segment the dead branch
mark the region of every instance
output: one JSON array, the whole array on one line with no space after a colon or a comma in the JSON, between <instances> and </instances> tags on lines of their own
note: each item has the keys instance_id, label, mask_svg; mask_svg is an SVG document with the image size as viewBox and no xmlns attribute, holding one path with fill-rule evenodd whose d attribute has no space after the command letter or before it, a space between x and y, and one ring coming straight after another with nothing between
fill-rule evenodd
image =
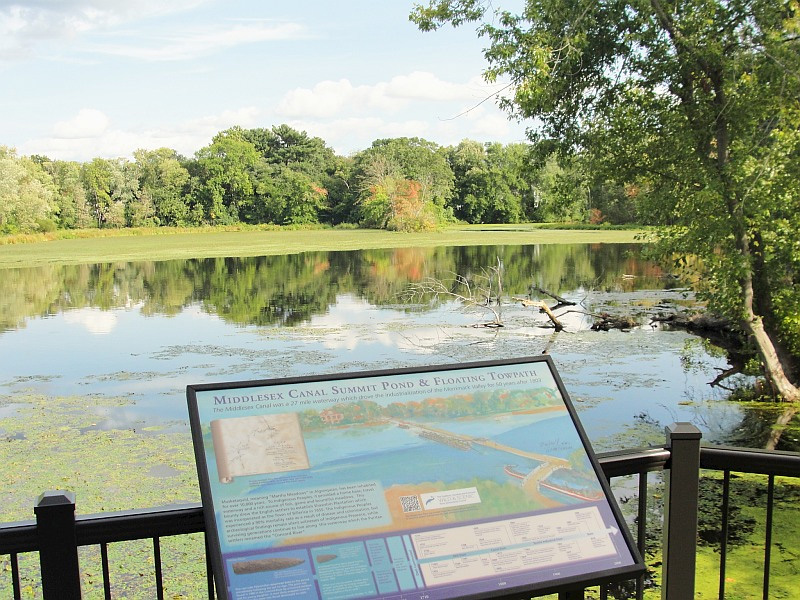
<instances>
[{"instance_id":1,"label":"dead branch","mask_svg":"<svg viewBox=\"0 0 800 600\"><path fill-rule=\"evenodd\" d=\"M723 381L732 376L741 373L742 369L741 365L726 369L716 368L721 372L708 384L712 387L720 387L728 391L732 391L735 389L722 384Z\"/></svg>"},{"instance_id":2,"label":"dead branch","mask_svg":"<svg viewBox=\"0 0 800 600\"><path fill-rule=\"evenodd\" d=\"M468 309L476 309L490 312L493 318L490 322L479 324L478 327L503 327L502 312L502 263L498 257L497 265L482 270L481 275L475 275L472 279L460 274L452 273L453 278L449 280L444 280L432 277L428 277L419 282L411 283L401 295L405 301L416 302L421 301L426 297L430 297L434 301L439 301L443 296L455 300Z\"/></svg>"},{"instance_id":3,"label":"dead branch","mask_svg":"<svg viewBox=\"0 0 800 600\"><path fill-rule=\"evenodd\" d=\"M542 301L535 301L519 297L513 297L512 300L520 302L524 307L538 307L541 312L545 313L553 324L556 331L562 331L564 327L549 307Z\"/></svg>"},{"instance_id":4,"label":"dead branch","mask_svg":"<svg viewBox=\"0 0 800 600\"><path fill-rule=\"evenodd\" d=\"M556 331L562 331L564 327L551 310L546 304L543 300L540 304L540 311L545 312L553 324Z\"/></svg>"},{"instance_id":5,"label":"dead branch","mask_svg":"<svg viewBox=\"0 0 800 600\"><path fill-rule=\"evenodd\" d=\"M558 306L573 306L577 303L568 300L536 285L532 284L530 288L531 293L536 292L540 294L548 296L552 298L558 302Z\"/></svg>"}]
</instances>

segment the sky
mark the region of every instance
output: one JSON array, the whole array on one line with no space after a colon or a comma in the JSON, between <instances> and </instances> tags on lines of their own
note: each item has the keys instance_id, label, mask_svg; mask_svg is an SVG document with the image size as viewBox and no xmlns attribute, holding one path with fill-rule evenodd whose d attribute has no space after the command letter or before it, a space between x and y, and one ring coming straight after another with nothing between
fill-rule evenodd
<instances>
[{"instance_id":1,"label":"sky","mask_svg":"<svg viewBox=\"0 0 800 600\"><path fill-rule=\"evenodd\" d=\"M95 158L131 157L135 149L169 147L188 157L209 144L216 133L232 126L268 128L283 123L321 138L341 156L367 148L377 138L419 136L446 146L467 139L508 143L525 141L525 123L511 120L495 105L494 96L508 82L486 83L481 76L487 65L482 53L485 43L470 26L422 34L408 19L414 0L33 0L0 0L0 145L14 147L20 155L42 154L53 159L85 161Z\"/></svg>"}]
</instances>

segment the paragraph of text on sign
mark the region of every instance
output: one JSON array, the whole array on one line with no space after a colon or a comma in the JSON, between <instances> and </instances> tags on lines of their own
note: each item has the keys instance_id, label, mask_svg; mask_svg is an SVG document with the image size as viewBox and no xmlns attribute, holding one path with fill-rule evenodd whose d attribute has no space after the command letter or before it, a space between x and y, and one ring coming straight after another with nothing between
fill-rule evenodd
<instances>
[{"instance_id":1,"label":"paragraph of text on sign","mask_svg":"<svg viewBox=\"0 0 800 600\"><path fill-rule=\"evenodd\" d=\"M221 518L227 542L232 545L277 540L294 537L355 530L383 526L391 522L382 487L379 482L370 481L342 485L223 499L221 503Z\"/></svg>"}]
</instances>

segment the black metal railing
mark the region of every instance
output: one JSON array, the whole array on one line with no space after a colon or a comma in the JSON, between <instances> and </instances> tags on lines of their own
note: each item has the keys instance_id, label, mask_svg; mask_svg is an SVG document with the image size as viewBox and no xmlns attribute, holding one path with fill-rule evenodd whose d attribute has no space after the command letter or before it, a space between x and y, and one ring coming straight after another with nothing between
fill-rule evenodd
<instances>
[{"instance_id":1,"label":"black metal railing","mask_svg":"<svg viewBox=\"0 0 800 600\"><path fill-rule=\"evenodd\" d=\"M8 555L6 582L0 582L0 589L10 587L14 598L22 598L19 557L28 553L39 553L41 586L45 600L79 598L81 592L80 573L77 567L77 547L99 547L104 598L113 598L108 553L109 544L134 540L151 540L154 566L153 579L156 597L160 599L165 596L160 539L205 532L202 506L198 504L75 516L73 495L62 492L48 492L41 496L35 508L36 521L0 524L0 557ZM722 475L720 564L719 599L725 598L725 590L729 509L731 505L730 486L731 473L761 474L767 477L766 504L765 551L763 565L763 598L769 598L773 516L775 508L775 477L800 478L800 454L724 447L699 447L699 432L696 437L698 464L687 466L695 482L679 481L673 463L684 449L680 439L669 440L665 447L617 451L598 454L600 464L608 479L638 475L637 505L633 522L640 553L645 554L648 523L648 473L663 471L669 480L665 503L673 497L683 502L687 490L694 490L694 528L686 525L685 508L666 508L663 525L667 542L681 548L664 548L664 574L661 586L668 585L668 569L678 572L684 581L687 567L694 573L694 557L697 527L697 484L702 468ZM209 555L206 550L206 588L209 600L215 598ZM635 598L643 598L645 580L644 576L635 582ZM691 462L692 446L687 443L690 459L681 459L681 466ZM600 598L609 598L609 588L600 588ZM670 527L670 519L680 519L674 526ZM570 593L568 598L583 597ZM687 555L691 555L691 562L686 564ZM670 537L669 530L680 537Z\"/></svg>"}]
</instances>

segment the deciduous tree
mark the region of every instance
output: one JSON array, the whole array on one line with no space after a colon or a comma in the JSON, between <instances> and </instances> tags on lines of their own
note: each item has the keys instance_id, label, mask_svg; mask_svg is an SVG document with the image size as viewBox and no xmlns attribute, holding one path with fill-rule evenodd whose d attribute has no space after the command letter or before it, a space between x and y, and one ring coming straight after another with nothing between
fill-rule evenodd
<instances>
[{"instance_id":1,"label":"deciduous tree","mask_svg":"<svg viewBox=\"0 0 800 600\"><path fill-rule=\"evenodd\" d=\"M709 301L709 307L735 320L753 343L769 381L784 400L800 401L797 358L800 354L800 252L796 241L800 222L800 86L800 9L796 0L526 0L522 14L488 10L493 4L480 0L433 0L415 7L411 17L424 31L473 21L487 41L488 79L509 78L515 90L505 104L514 115L536 118L541 126L531 134L559 140L567 149L582 149L594 155L594 164L612 180L645 187L669 216L672 226L660 233L662 251L673 254L698 277L697 287ZM693 255L701 260L680 260Z\"/></svg>"},{"instance_id":2,"label":"deciduous tree","mask_svg":"<svg viewBox=\"0 0 800 600\"><path fill-rule=\"evenodd\" d=\"M12 232L19 231L35 231L40 228L41 223L52 215L54 207L53 201L55 189L51 177L43 170L39 164L29 158L19 158L14 150L0 145L0 231Z\"/></svg>"}]
</instances>

